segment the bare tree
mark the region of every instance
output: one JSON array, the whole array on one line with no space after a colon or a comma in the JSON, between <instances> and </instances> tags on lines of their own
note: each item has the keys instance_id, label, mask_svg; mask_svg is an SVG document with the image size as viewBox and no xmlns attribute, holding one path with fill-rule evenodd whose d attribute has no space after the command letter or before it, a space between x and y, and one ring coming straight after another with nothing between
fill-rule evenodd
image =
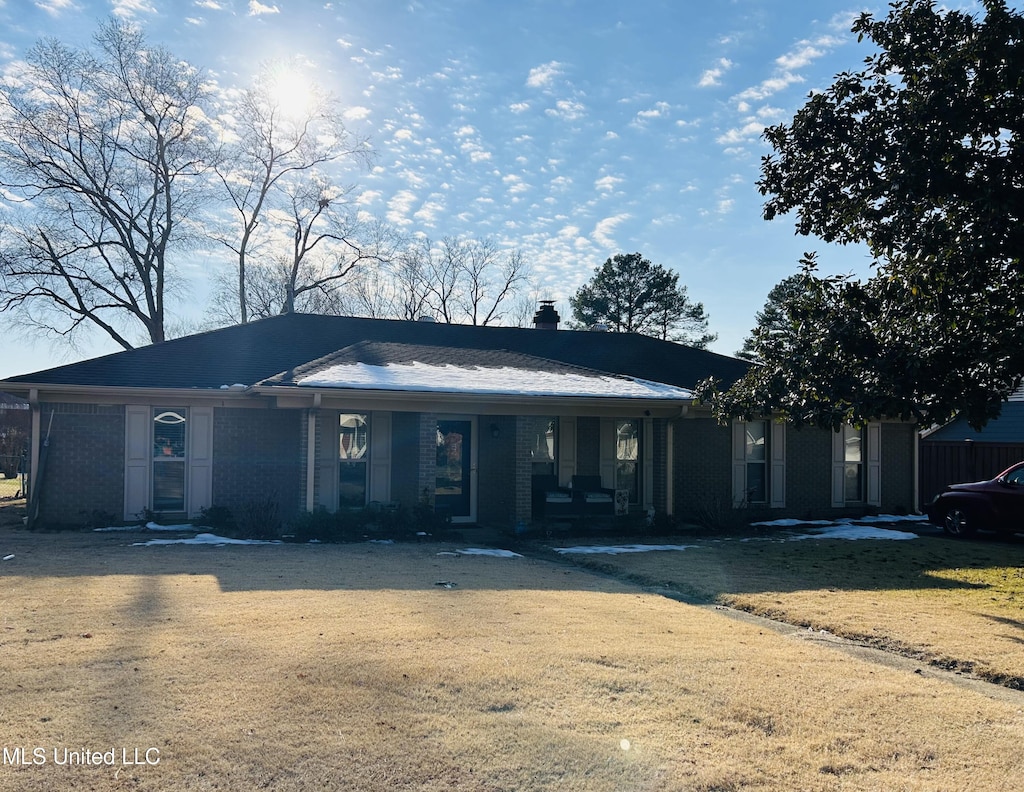
<instances>
[{"instance_id":1,"label":"bare tree","mask_svg":"<svg viewBox=\"0 0 1024 792\"><path fill-rule=\"evenodd\" d=\"M206 96L201 73L160 47L148 47L139 29L115 18L99 27L93 49L73 49L54 40L43 40L30 49L21 72L9 74L0 86L0 184L13 204L0 245L0 312L19 309L22 325L71 339L83 328L97 328L127 350L140 336L154 343L165 339L166 298L172 279L167 260L186 237L187 221L196 209L201 176L212 159L209 131L203 108Z\"/></svg>"},{"instance_id":2,"label":"bare tree","mask_svg":"<svg viewBox=\"0 0 1024 792\"><path fill-rule=\"evenodd\" d=\"M348 156L366 161L370 153L363 140L353 138L344 125L336 101L311 84L301 89L307 94L305 102L292 103L285 92L298 89L285 78L295 67L285 63L267 64L257 79L229 109L224 156L220 159L216 172L234 210L233 222L213 235L232 252L237 262L237 282L238 318L244 324L249 318L246 277L248 256L268 238L260 238L257 231L284 182L298 174L315 173L319 167Z\"/></svg>"},{"instance_id":3,"label":"bare tree","mask_svg":"<svg viewBox=\"0 0 1024 792\"><path fill-rule=\"evenodd\" d=\"M504 255L493 240L465 239L447 236L436 246L424 238L405 252L402 269L397 273L403 298L400 315L404 318L415 318L426 309L432 311L441 322L456 323L463 318L475 325L486 325L500 322L509 303L526 284L527 269L520 250L511 250Z\"/></svg>"},{"instance_id":4,"label":"bare tree","mask_svg":"<svg viewBox=\"0 0 1024 792\"><path fill-rule=\"evenodd\" d=\"M462 276L465 286L460 298L460 304L473 325L486 325L498 322L503 318L502 305L514 295L519 287L526 283L526 266L520 250L512 250L504 258L491 240L475 240L464 246L465 257L462 263Z\"/></svg>"}]
</instances>

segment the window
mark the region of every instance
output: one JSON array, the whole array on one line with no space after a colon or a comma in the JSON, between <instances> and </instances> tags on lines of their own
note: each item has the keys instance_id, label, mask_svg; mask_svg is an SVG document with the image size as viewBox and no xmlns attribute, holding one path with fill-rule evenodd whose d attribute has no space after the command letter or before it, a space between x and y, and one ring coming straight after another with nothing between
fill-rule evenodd
<instances>
[{"instance_id":1,"label":"window","mask_svg":"<svg viewBox=\"0 0 1024 792\"><path fill-rule=\"evenodd\" d=\"M870 422L859 429L845 424L841 430L832 433L832 493L831 504L833 508L843 508L849 505L881 506L882 423Z\"/></svg>"},{"instance_id":2,"label":"window","mask_svg":"<svg viewBox=\"0 0 1024 792\"><path fill-rule=\"evenodd\" d=\"M185 491L187 448L187 410L183 408L153 408L153 420L152 509L156 512L176 512L185 511Z\"/></svg>"},{"instance_id":3,"label":"window","mask_svg":"<svg viewBox=\"0 0 1024 792\"><path fill-rule=\"evenodd\" d=\"M629 504L638 504L640 495L639 442L640 430L639 421L635 419L617 419L615 423L615 489L629 491Z\"/></svg>"},{"instance_id":4,"label":"window","mask_svg":"<svg viewBox=\"0 0 1024 792\"><path fill-rule=\"evenodd\" d=\"M761 504L767 502L767 466L768 462L767 447L767 438L768 434L766 421L753 421L744 423L744 440L745 486L744 490L746 503Z\"/></svg>"},{"instance_id":5,"label":"window","mask_svg":"<svg viewBox=\"0 0 1024 792\"><path fill-rule=\"evenodd\" d=\"M844 502L860 502L865 500L864 489L865 482L864 467L864 445L863 430L844 424L842 433L843 451Z\"/></svg>"},{"instance_id":6,"label":"window","mask_svg":"<svg viewBox=\"0 0 1024 792\"><path fill-rule=\"evenodd\" d=\"M369 437L368 414L341 413L339 417L339 508L352 507L361 507L366 504L368 479Z\"/></svg>"},{"instance_id":7,"label":"window","mask_svg":"<svg viewBox=\"0 0 1024 792\"><path fill-rule=\"evenodd\" d=\"M558 419L554 417L536 416L528 418L527 436L529 440L532 475L556 475Z\"/></svg>"},{"instance_id":8,"label":"window","mask_svg":"<svg viewBox=\"0 0 1024 792\"><path fill-rule=\"evenodd\" d=\"M786 445L785 424L766 419L747 421L735 420L732 425L732 499L734 508L753 506L773 508L784 508L786 504Z\"/></svg>"}]
</instances>

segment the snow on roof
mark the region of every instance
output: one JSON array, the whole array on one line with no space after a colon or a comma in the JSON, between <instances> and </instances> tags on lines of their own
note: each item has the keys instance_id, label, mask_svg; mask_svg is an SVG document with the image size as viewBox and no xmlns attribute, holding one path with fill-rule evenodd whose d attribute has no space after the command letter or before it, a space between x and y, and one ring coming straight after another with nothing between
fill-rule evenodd
<instances>
[{"instance_id":1,"label":"snow on roof","mask_svg":"<svg viewBox=\"0 0 1024 792\"><path fill-rule=\"evenodd\" d=\"M332 365L296 379L296 384L305 387L351 388L403 391L544 396L560 396L691 400L694 394L688 389L636 378L570 372L542 371L509 367L463 367L412 362L399 364L371 365L363 363L347 363Z\"/></svg>"}]
</instances>

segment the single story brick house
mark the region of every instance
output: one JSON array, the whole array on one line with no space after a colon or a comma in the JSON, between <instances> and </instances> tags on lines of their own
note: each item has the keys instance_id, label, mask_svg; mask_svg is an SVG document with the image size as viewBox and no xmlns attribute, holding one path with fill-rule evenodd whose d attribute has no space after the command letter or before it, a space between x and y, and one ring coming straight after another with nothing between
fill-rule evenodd
<instances>
[{"instance_id":1,"label":"single story brick house","mask_svg":"<svg viewBox=\"0 0 1024 792\"><path fill-rule=\"evenodd\" d=\"M732 383L750 366L743 361L642 335L558 329L558 315L548 303L537 312L533 329L294 314L264 319L0 381L0 388L30 401L32 418L31 470L44 469L35 485L41 523L78 524L95 512L130 520L151 512L168 518L191 517L214 505L234 510L258 499L275 498L284 517L320 507L333 510L374 503L429 504L455 521L502 527L563 516L659 511L686 521L703 509L750 509L752 517L818 517L878 510L914 510L916 428L904 422L881 422L839 433L793 428L768 420L722 426L692 397L691 388L710 375Z\"/></svg>"}]
</instances>

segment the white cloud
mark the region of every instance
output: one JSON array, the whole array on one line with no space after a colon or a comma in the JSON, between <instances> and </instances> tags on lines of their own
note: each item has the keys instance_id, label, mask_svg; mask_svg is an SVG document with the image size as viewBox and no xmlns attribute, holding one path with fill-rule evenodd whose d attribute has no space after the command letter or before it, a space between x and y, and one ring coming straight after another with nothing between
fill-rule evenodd
<instances>
[{"instance_id":1,"label":"white cloud","mask_svg":"<svg viewBox=\"0 0 1024 792\"><path fill-rule=\"evenodd\" d=\"M731 212L735 203L735 199L721 199L717 205L717 213L721 215L727 214Z\"/></svg>"},{"instance_id":2,"label":"white cloud","mask_svg":"<svg viewBox=\"0 0 1024 792\"><path fill-rule=\"evenodd\" d=\"M636 115L636 121L641 122L653 119L664 118L669 114L671 108L669 104L660 100L650 109L638 111Z\"/></svg>"},{"instance_id":3,"label":"white cloud","mask_svg":"<svg viewBox=\"0 0 1024 792\"><path fill-rule=\"evenodd\" d=\"M378 190L364 190L356 197L356 203L360 205L369 205L378 201L382 196L382 192Z\"/></svg>"},{"instance_id":4,"label":"white cloud","mask_svg":"<svg viewBox=\"0 0 1024 792\"><path fill-rule=\"evenodd\" d=\"M509 109L515 114L519 114L527 111L530 107L529 103L525 102L518 102L511 104Z\"/></svg>"},{"instance_id":5,"label":"white cloud","mask_svg":"<svg viewBox=\"0 0 1024 792\"><path fill-rule=\"evenodd\" d=\"M619 135L615 132L610 130L605 133L605 140L614 140L619 138Z\"/></svg>"},{"instance_id":6,"label":"white cloud","mask_svg":"<svg viewBox=\"0 0 1024 792\"><path fill-rule=\"evenodd\" d=\"M342 38L337 38L336 42L341 48L345 49L349 49L354 46L352 42Z\"/></svg>"},{"instance_id":7,"label":"white cloud","mask_svg":"<svg viewBox=\"0 0 1024 792\"><path fill-rule=\"evenodd\" d=\"M73 0L38 0L35 3L36 7L44 11L52 16L56 16L64 11L75 8Z\"/></svg>"},{"instance_id":8,"label":"white cloud","mask_svg":"<svg viewBox=\"0 0 1024 792\"><path fill-rule=\"evenodd\" d=\"M194 5L198 7L216 11L223 10L223 6L214 0L195 0Z\"/></svg>"},{"instance_id":9,"label":"white cloud","mask_svg":"<svg viewBox=\"0 0 1024 792\"><path fill-rule=\"evenodd\" d=\"M751 120L739 128L730 129L725 133L716 138L716 142L723 145L733 145L749 141L760 137L764 130L765 124L761 121Z\"/></svg>"},{"instance_id":10,"label":"white cloud","mask_svg":"<svg viewBox=\"0 0 1024 792\"><path fill-rule=\"evenodd\" d=\"M575 120L580 118L584 115L585 107L580 103L575 100L569 99L557 100L555 108L549 108L545 111L547 115L564 120Z\"/></svg>"},{"instance_id":11,"label":"white cloud","mask_svg":"<svg viewBox=\"0 0 1024 792\"><path fill-rule=\"evenodd\" d=\"M142 13L156 13L156 9L144 0L112 0L111 5L113 14L121 17L130 18Z\"/></svg>"},{"instance_id":12,"label":"white cloud","mask_svg":"<svg viewBox=\"0 0 1024 792\"><path fill-rule=\"evenodd\" d=\"M261 3L257 0L250 0L248 7L248 12L250 16L256 16L268 14L276 14L280 13L279 8L275 5L268 6Z\"/></svg>"},{"instance_id":13,"label":"white cloud","mask_svg":"<svg viewBox=\"0 0 1024 792\"><path fill-rule=\"evenodd\" d=\"M798 42L794 50L783 55L776 59L776 64L785 71L795 70L809 65L814 61L827 54L829 50L841 44L843 40L830 36L824 36L813 42L805 40Z\"/></svg>"},{"instance_id":14,"label":"white cloud","mask_svg":"<svg viewBox=\"0 0 1024 792\"><path fill-rule=\"evenodd\" d=\"M343 112L343 117L347 120L363 120L367 118L371 115L371 110L365 107L356 105L358 106L347 107Z\"/></svg>"},{"instance_id":15,"label":"white cloud","mask_svg":"<svg viewBox=\"0 0 1024 792\"><path fill-rule=\"evenodd\" d=\"M394 131L393 139L401 141L406 141L414 139L414 134L412 130L404 128Z\"/></svg>"},{"instance_id":16,"label":"white cloud","mask_svg":"<svg viewBox=\"0 0 1024 792\"><path fill-rule=\"evenodd\" d=\"M595 226L594 230L591 235L595 242L606 248L612 249L618 247L612 235L618 225L627 220L632 216L625 213L621 213L601 220Z\"/></svg>"},{"instance_id":17,"label":"white cloud","mask_svg":"<svg viewBox=\"0 0 1024 792\"><path fill-rule=\"evenodd\" d=\"M388 221L394 224L403 226L412 224L412 221L408 216L413 206L418 200L417 196L410 190L403 190L396 193L388 203L388 211L386 216Z\"/></svg>"},{"instance_id":18,"label":"white cloud","mask_svg":"<svg viewBox=\"0 0 1024 792\"><path fill-rule=\"evenodd\" d=\"M562 73L562 64L556 61L550 62L531 69L526 81L526 86L537 88L542 88L551 85L554 78Z\"/></svg>"},{"instance_id":19,"label":"white cloud","mask_svg":"<svg viewBox=\"0 0 1024 792\"><path fill-rule=\"evenodd\" d=\"M747 89L741 92L735 97L739 102L760 101L784 89L790 85L804 82L804 78L797 74L786 72L766 79L756 86Z\"/></svg>"},{"instance_id":20,"label":"white cloud","mask_svg":"<svg viewBox=\"0 0 1024 792\"><path fill-rule=\"evenodd\" d=\"M466 137L471 136L476 134L477 130L473 126L469 125L465 125L456 130L455 135L457 137Z\"/></svg>"},{"instance_id":21,"label":"white cloud","mask_svg":"<svg viewBox=\"0 0 1024 792\"><path fill-rule=\"evenodd\" d=\"M720 85L720 79L734 64L728 59L724 58L720 58L713 67L705 70L702 74L698 84L701 87L711 87Z\"/></svg>"},{"instance_id":22,"label":"white cloud","mask_svg":"<svg viewBox=\"0 0 1024 792\"><path fill-rule=\"evenodd\" d=\"M613 192L617 185L622 183L624 179L614 176L608 175L594 181L594 186L600 193L608 193Z\"/></svg>"}]
</instances>

